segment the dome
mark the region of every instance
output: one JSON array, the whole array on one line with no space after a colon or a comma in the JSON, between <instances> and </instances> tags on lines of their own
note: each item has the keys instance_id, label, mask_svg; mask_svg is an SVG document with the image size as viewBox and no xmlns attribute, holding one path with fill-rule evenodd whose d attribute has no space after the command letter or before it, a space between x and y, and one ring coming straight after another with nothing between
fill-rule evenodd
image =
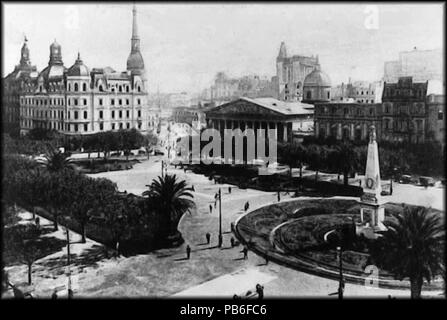
<instances>
[{"instance_id":1,"label":"dome","mask_svg":"<svg viewBox=\"0 0 447 320\"><path fill-rule=\"evenodd\" d=\"M134 71L140 71L144 70L144 62L141 53L138 51L134 51L136 52L131 52L127 60L127 70Z\"/></svg>"},{"instance_id":2,"label":"dome","mask_svg":"<svg viewBox=\"0 0 447 320\"><path fill-rule=\"evenodd\" d=\"M78 57L73 66L70 67L67 72L67 76L89 76L89 70L85 64L83 62L80 57L80 55L78 52Z\"/></svg>"},{"instance_id":3,"label":"dome","mask_svg":"<svg viewBox=\"0 0 447 320\"><path fill-rule=\"evenodd\" d=\"M57 48L60 49L61 47L62 46L58 43L57 42L55 39L54 41L50 46L50 51L53 49Z\"/></svg>"},{"instance_id":4,"label":"dome","mask_svg":"<svg viewBox=\"0 0 447 320\"><path fill-rule=\"evenodd\" d=\"M62 78L64 74L65 70L65 67L62 65L50 65L40 72L39 77L44 77L42 78L46 81L50 79L58 78Z\"/></svg>"},{"instance_id":5,"label":"dome","mask_svg":"<svg viewBox=\"0 0 447 320\"><path fill-rule=\"evenodd\" d=\"M319 67L315 69L309 74L305 77L304 81L303 86L314 86L327 87L331 87L331 83L330 79L328 75L322 71L321 71Z\"/></svg>"}]
</instances>

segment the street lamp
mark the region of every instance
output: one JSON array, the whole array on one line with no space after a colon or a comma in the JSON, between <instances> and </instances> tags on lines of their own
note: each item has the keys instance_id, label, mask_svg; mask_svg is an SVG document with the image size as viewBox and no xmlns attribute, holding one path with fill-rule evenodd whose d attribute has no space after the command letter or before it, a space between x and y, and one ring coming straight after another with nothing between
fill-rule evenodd
<instances>
[{"instance_id":1,"label":"street lamp","mask_svg":"<svg viewBox=\"0 0 447 320\"><path fill-rule=\"evenodd\" d=\"M219 222L219 228L218 243L218 247L221 247L222 245L223 240L222 235L222 222L221 205L221 188L219 188Z\"/></svg>"},{"instance_id":2,"label":"street lamp","mask_svg":"<svg viewBox=\"0 0 447 320\"><path fill-rule=\"evenodd\" d=\"M343 273L342 258L342 250L341 246L339 246L336 248L339 261L339 280L338 297L340 300L343 299L344 285Z\"/></svg>"}]
</instances>

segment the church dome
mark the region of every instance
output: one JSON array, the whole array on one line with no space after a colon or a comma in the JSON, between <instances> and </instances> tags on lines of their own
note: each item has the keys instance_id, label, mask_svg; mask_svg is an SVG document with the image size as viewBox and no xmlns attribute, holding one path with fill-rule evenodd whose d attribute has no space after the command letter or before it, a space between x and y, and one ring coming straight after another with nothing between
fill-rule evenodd
<instances>
[{"instance_id":1,"label":"church dome","mask_svg":"<svg viewBox=\"0 0 447 320\"><path fill-rule=\"evenodd\" d=\"M85 64L83 62L80 57L80 56L79 52L78 55L77 59L74 64L69 68L67 72L67 76L89 76L89 70Z\"/></svg>"},{"instance_id":2,"label":"church dome","mask_svg":"<svg viewBox=\"0 0 447 320\"><path fill-rule=\"evenodd\" d=\"M144 70L144 63L143 58L140 52L141 51L133 51L135 52L131 52L127 60L127 70L134 71L140 71Z\"/></svg>"},{"instance_id":3,"label":"church dome","mask_svg":"<svg viewBox=\"0 0 447 320\"><path fill-rule=\"evenodd\" d=\"M305 77L304 81L303 86L310 86L327 87L331 87L331 83L330 79L328 75L322 71L321 71L319 67L315 69L309 74Z\"/></svg>"}]
</instances>

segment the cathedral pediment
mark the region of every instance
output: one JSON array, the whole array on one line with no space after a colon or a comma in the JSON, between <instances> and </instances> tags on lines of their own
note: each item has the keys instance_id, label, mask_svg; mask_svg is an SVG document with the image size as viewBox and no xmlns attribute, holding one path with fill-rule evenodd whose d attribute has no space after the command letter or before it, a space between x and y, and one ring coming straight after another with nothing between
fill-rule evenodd
<instances>
[{"instance_id":1,"label":"cathedral pediment","mask_svg":"<svg viewBox=\"0 0 447 320\"><path fill-rule=\"evenodd\" d=\"M265 106L258 105L254 103L243 100L239 100L237 101L228 103L217 107L213 109L208 111L207 113L217 115L253 115L253 114L269 116L283 116L285 115L275 110L272 110Z\"/></svg>"}]
</instances>

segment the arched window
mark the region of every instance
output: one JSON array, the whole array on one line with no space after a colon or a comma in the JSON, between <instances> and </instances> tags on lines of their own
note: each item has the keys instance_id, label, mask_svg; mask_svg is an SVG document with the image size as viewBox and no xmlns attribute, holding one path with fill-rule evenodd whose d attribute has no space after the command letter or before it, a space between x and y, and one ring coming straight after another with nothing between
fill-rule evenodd
<instances>
[{"instance_id":1,"label":"arched window","mask_svg":"<svg viewBox=\"0 0 447 320\"><path fill-rule=\"evenodd\" d=\"M74 91L78 91L78 83L75 83L74 86Z\"/></svg>"},{"instance_id":2,"label":"arched window","mask_svg":"<svg viewBox=\"0 0 447 320\"><path fill-rule=\"evenodd\" d=\"M99 85L99 91L102 92L103 92L103 86L101 85Z\"/></svg>"},{"instance_id":3,"label":"arched window","mask_svg":"<svg viewBox=\"0 0 447 320\"><path fill-rule=\"evenodd\" d=\"M121 92L122 92L122 88L121 84L118 88L118 91Z\"/></svg>"},{"instance_id":4,"label":"arched window","mask_svg":"<svg viewBox=\"0 0 447 320\"><path fill-rule=\"evenodd\" d=\"M83 83L83 91L87 91L87 87L86 83Z\"/></svg>"},{"instance_id":5,"label":"arched window","mask_svg":"<svg viewBox=\"0 0 447 320\"><path fill-rule=\"evenodd\" d=\"M126 86L126 92L129 92L129 86Z\"/></svg>"},{"instance_id":6,"label":"arched window","mask_svg":"<svg viewBox=\"0 0 447 320\"><path fill-rule=\"evenodd\" d=\"M137 86L137 91L140 92L141 92L141 87L139 86Z\"/></svg>"},{"instance_id":7,"label":"arched window","mask_svg":"<svg viewBox=\"0 0 447 320\"><path fill-rule=\"evenodd\" d=\"M306 99L311 99L312 96L311 91L307 91L306 95Z\"/></svg>"}]
</instances>

